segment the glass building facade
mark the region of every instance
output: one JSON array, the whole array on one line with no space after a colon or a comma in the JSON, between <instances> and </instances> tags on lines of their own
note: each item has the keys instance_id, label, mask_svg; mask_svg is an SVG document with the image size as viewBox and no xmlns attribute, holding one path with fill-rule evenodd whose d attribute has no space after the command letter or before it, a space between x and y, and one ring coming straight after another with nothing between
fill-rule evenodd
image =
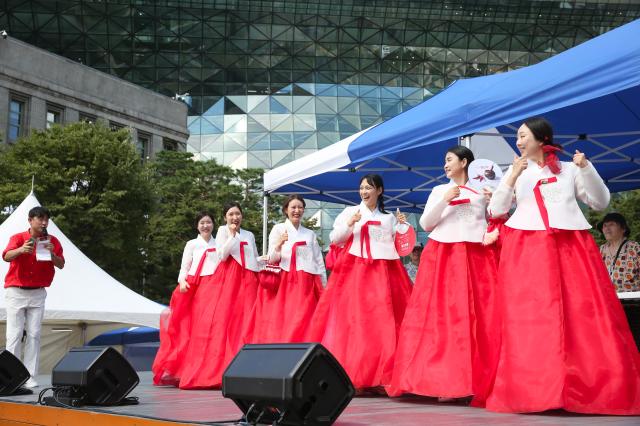
<instances>
[{"instance_id":1,"label":"glass building facade","mask_svg":"<svg viewBox=\"0 0 640 426\"><path fill-rule=\"evenodd\" d=\"M602 33L640 17L640 2L633 0L462 0L426 1L374 0L203 0L199 1L99 0L34 1L0 0L0 29L6 29L9 35L170 96L179 95L190 107L188 148L197 158L212 159L236 167L276 167L328 145L412 107L446 87L456 79L496 73L534 64ZM334 210L324 209L322 223L331 223Z\"/></svg>"}]
</instances>

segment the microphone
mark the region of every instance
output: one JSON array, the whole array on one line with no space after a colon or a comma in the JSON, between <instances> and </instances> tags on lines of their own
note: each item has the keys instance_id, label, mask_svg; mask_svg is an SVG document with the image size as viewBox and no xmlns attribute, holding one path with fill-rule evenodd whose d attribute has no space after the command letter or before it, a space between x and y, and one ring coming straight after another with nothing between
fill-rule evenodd
<instances>
[{"instance_id":1,"label":"microphone","mask_svg":"<svg viewBox=\"0 0 640 426\"><path fill-rule=\"evenodd\" d=\"M48 232L46 227L42 227L42 232L41 230L42 237L43 237L47 238L48 236Z\"/></svg>"}]
</instances>

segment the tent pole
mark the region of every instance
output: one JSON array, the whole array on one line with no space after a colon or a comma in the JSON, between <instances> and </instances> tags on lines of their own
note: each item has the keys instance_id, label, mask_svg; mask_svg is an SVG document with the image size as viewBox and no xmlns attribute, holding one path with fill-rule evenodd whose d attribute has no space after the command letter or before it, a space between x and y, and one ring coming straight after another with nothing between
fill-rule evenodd
<instances>
[{"instance_id":1,"label":"tent pole","mask_svg":"<svg viewBox=\"0 0 640 426\"><path fill-rule=\"evenodd\" d=\"M263 230L262 243L263 255L267 255L267 242L268 238L267 234L268 216L268 207L269 193L265 191L263 199L263 223L262 232Z\"/></svg>"},{"instance_id":2,"label":"tent pole","mask_svg":"<svg viewBox=\"0 0 640 426\"><path fill-rule=\"evenodd\" d=\"M459 138L459 143L460 145L465 147L471 149L471 136L473 135L465 135Z\"/></svg>"}]
</instances>

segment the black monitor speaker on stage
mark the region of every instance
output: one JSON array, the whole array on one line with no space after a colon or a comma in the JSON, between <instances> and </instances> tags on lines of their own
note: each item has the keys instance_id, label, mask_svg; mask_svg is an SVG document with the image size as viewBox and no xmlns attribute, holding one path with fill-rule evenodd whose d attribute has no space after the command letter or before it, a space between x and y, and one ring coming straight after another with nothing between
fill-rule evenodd
<instances>
[{"instance_id":1,"label":"black monitor speaker on stage","mask_svg":"<svg viewBox=\"0 0 640 426\"><path fill-rule=\"evenodd\" d=\"M54 388L54 396L47 399L47 403L51 405L68 405L73 406L86 405L120 405L125 398L139 383L139 376L127 360L117 351L111 347L80 347L71 349L53 368L51 381Z\"/></svg>"},{"instance_id":2,"label":"black monitor speaker on stage","mask_svg":"<svg viewBox=\"0 0 640 426\"><path fill-rule=\"evenodd\" d=\"M21 386L29 379L30 374L26 368L19 359L6 349L2 349L0 352L0 396L4 396L13 395L17 393L25 393L20 391Z\"/></svg>"},{"instance_id":3,"label":"black monitor speaker on stage","mask_svg":"<svg viewBox=\"0 0 640 426\"><path fill-rule=\"evenodd\" d=\"M318 343L304 343L300 344L283 344L245 345L235 357L224 373L222 387L223 396L232 399L242 411L247 422L287 425L331 425L346 407L354 395L355 390L346 372L328 350Z\"/></svg>"}]
</instances>

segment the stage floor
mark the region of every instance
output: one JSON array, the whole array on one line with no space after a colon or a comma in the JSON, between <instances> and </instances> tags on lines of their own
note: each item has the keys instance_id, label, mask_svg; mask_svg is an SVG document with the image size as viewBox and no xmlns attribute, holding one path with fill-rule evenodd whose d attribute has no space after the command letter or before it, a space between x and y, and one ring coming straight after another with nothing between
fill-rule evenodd
<instances>
[{"instance_id":1,"label":"stage floor","mask_svg":"<svg viewBox=\"0 0 640 426\"><path fill-rule=\"evenodd\" d=\"M457 404L439 403L434 399L414 397L396 398L392 399L380 396L355 397L335 424L341 426L372 425L386 426L425 425L459 426L489 425L640 425L640 417L627 417L580 415L557 411L533 415L501 414ZM133 419L153 419L179 423L212 423L240 419L242 414L232 401L223 398L220 391L185 391L170 387L154 387L151 383L151 374L147 372L140 373L141 382L130 395L139 397L140 405L129 406L96 408L85 408L73 410L76 415L95 413L112 414L126 417L109 417L105 424L151 424L143 421L136 423ZM39 376L38 380L40 387L36 388L33 395L0 397L0 424L61 424L57 421L52 423L35 420L37 416L29 415L29 420L7 417L10 410L6 407L17 407L13 403L20 403L24 413L41 409L36 404L39 391L50 384L50 376ZM103 422L91 422L95 425Z\"/></svg>"}]
</instances>

